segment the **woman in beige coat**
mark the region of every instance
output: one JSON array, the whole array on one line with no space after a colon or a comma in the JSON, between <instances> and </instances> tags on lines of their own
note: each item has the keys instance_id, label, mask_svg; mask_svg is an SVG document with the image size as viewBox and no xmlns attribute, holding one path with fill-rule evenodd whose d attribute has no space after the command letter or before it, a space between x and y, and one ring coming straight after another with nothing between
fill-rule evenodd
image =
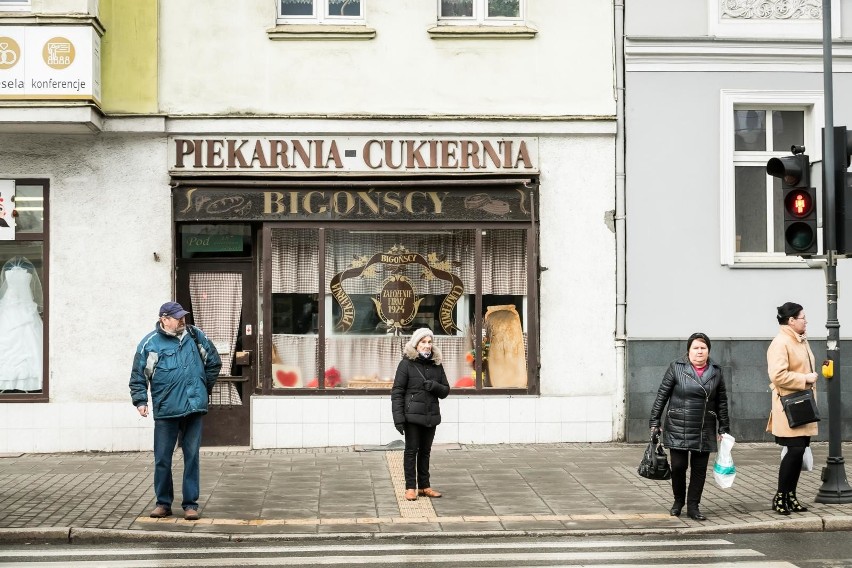
<instances>
[{"instance_id":1,"label":"woman in beige coat","mask_svg":"<svg viewBox=\"0 0 852 568\"><path fill-rule=\"evenodd\" d=\"M788 449L780 464L777 491L772 503L773 511L786 516L793 512L804 512L808 509L801 505L796 498L796 489L801 470L804 453L810 442L810 438L818 433L817 422L790 428L779 397L807 389L814 389L818 376L814 369L814 357L806 337L807 320L802 306L792 302L788 302L777 308L777 320L780 325L779 333L772 341L767 352L767 358L771 395L771 411L766 431L774 434L776 443Z\"/></svg>"}]
</instances>

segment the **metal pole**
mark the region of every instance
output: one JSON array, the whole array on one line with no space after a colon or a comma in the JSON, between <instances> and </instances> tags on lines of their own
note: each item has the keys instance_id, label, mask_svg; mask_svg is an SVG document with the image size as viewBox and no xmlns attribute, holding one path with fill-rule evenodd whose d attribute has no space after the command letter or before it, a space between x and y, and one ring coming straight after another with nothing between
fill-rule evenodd
<instances>
[{"instance_id":1,"label":"metal pole","mask_svg":"<svg viewBox=\"0 0 852 568\"><path fill-rule=\"evenodd\" d=\"M833 361L834 375L828 386L829 434L829 455L821 477L823 482L814 501L822 503L852 503L852 490L847 481L841 445L841 395L839 323L837 305L837 286L836 271L837 255L836 236L835 164L836 154L833 115L832 45L831 38L831 0L823 0L823 27L824 95L825 117L823 162L824 196L824 242L827 261L825 270L827 305L827 318L826 327L828 332L826 350L828 359Z\"/></svg>"}]
</instances>

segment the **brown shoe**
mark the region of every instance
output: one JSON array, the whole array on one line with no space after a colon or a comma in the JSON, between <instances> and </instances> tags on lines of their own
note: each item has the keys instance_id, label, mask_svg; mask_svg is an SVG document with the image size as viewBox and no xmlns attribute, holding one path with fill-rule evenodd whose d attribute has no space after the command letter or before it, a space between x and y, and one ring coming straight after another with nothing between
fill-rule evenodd
<instances>
[{"instance_id":1,"label":"brown shoe","mask_svg":"<svg viewBox=\"0 0 852 568\"><path fill-rule=\"evenodd\" d=\"M405 492L405 499L409 501L413 501L417 500L417 491L414 489L407 489Z\"/></svg>"},{"instance_id":2,"label":"brown shoe","mask_svg":"<svg viewBox=\"0 0 852 568\"><path fill-rule=\"evenodd\" d=\"M171 509L161 505L157 505L154 510L152 510L149 516L152 518L164 518L172 515Z\"/></svg>"},{"instance_id":3,"label":"brown shoe","mask_svg":"<svg viewBox=\"0 0 852 568\"><path fill-rule=\"evenodd\" d=\"M184 519L188 521L194 521L200 519L199 514L197 510L195 509L186 509L184 513Z\"/></svg>"},{"instance_id":4,"label":"brown shoe","mask_svg":"<svg viewBox=\"0 0 852 568\"><path fill-rule=\"evenodd\" d=\"M438 498L443 497L441 493L431 488L424 488L419 490L419 495L420 495L432 498Z\"/></svg>"}]
</instances>

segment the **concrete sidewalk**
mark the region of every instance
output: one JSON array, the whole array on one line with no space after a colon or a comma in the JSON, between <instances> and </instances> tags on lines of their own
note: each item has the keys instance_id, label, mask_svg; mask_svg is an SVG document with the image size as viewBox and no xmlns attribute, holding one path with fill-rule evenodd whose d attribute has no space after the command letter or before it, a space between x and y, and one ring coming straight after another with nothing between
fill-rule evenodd
<instances>
[{"instance_id":1,"label":"concrete sidewalk","mask_svg":"<svg viewBox=\"0 0 852 568\"><path fill-rule=\"evenodd\" d=\"M814 503L827 453L827 444L814 444L815 471L802 473L798 495L811 512L783 517L769 510L775 487L781 448L768 444L738 444L733 451L738 474L732 489L719 490L709 473L701 508L709 521L697 522L685 517L669 517L668 510L672 501L670 483L645 480L635 473L645 446L632 444L435 445L432 456L432 485L444 493L443 499L403 500L402 451L362 451L358 448L324 448L312 450L207 449L202 452L201 520L192 522L181 519L179 493L174 501L177 518L151 519L146 515L153 507L153 453L26 454L0 457L0 542L74 542L108 540L163 540L204 538L219 540L426 536L437 534L463 536L477 535L699 533L852 530L852 505L823 505ZM175 482L179 488L182 464L179 450L175 456ZM849 456L852 446L844 445L844 454Z\"/></svg>"}]
</instances>

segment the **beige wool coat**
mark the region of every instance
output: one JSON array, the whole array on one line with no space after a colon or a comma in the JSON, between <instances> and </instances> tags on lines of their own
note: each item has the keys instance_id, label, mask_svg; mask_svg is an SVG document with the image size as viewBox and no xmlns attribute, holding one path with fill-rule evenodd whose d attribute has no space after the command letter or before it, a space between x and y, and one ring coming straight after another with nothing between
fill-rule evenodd
<instances>
[{"instance_id":1,"label":"beige wool coat","mask_svg":"<svg viewBox=\"0 0 852 568\"><path fill-rule=\"evenodd\" d=\"M796 428L790 428L779 397L806 389L805 375L815 371L815 360L806 338L799 335L787 325L782 325L778 334L771 343L767 352L768 373L770 381L771 411L766 430L779 437L814 436L818 435L818 423L806 424ZM816 400L816 390L813 386L814 396Z\"/></svg>"}]
</instances>

